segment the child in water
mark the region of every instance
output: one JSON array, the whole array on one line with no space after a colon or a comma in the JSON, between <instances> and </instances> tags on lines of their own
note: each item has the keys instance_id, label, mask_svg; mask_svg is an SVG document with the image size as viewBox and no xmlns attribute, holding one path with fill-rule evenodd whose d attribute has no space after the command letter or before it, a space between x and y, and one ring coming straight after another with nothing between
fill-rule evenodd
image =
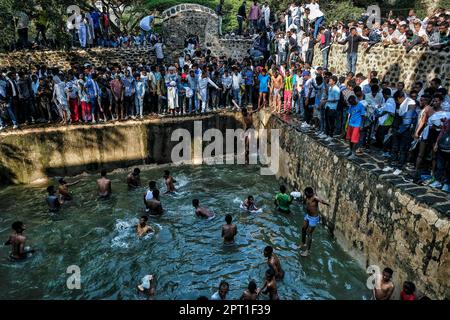
<instances>
[{"instance_id":1,"label":"child in water","mask_svg":"<svg viewBox=\"0 0 450 320\"><path fill-rule=\"evenodd\" d=\"M244 208L249 211L255 211L260 210L256 207L253 196L251 195L249 195L247 199L244 201L242 205L243 207Z\"/></svg>"}]
</instances>

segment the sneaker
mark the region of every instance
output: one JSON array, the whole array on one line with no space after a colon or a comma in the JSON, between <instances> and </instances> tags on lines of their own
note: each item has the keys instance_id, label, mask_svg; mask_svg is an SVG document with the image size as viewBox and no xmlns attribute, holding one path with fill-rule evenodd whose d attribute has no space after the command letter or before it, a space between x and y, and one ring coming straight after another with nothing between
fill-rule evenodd
<instances>
[{"instance_id":1,"label":"sneaker","mask_svg":"<svg viewBox=\"0 0 450 320\"><path fill-rule=\"evenodd\" d=\"M432 176L430 175L421 175L420 178L422 181L426 181L432 178Z\"/></svg>"},{"instance_id":2,"label":"sneaker","mask_svg":"<svg viewBox=\"0 0 450 320\"><path fill-rule=\"evenodd\" d=\"M441 190L448 193L450 192L450 185L448 184L444 184Z\"/></svg>"},{"instance_id":3,"label":"sneaker","mask_svg":"<svg viewBox=\"0 0 450 320\"><path fill-rule=\"evenodd\" d=\"M397 169L393 172L394 175L398 175L403 172L401 171L403 170Z\"/></svg>"},{"instance_id":4,"label":"sneaker","mask_svg":"<svg viewBox=\"0 0 450 320\"><path fill-rule=\"evenodd\" d=\"M442 183L441 183L438 181L434 181L433 183L429 184L430 187L435 188L441 189L443 187Z\"/></svg>"},{"instance_id":5,"label":"sneaker","mask_svg":"<svg viewBox=\"0 0 450 320\"><path fill-rule=\"evenodd\" d=\"M425 185L429 185L435 182L436 180L432 177L426 180L423 180L422 184Z\"/></svg>"}]
</instances>

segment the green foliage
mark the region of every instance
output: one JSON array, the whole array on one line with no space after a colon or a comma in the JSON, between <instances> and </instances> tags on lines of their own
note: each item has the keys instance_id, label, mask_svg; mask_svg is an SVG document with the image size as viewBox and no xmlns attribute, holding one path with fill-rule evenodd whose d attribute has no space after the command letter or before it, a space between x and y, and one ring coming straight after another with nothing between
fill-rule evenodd
<instances>
[{"instance_id":1,"label":"green foliage","mask_svg":"<svg viewBox=\"0 0 450 320\"><path fill-rule=\"evenodd\" d=\"M358 19L362 14L362 13L366 11L366 7L364 8L354 6L351 0L345 0L343 1L332 1L328 2L326 6L324 6L323 10L326 18L328 22L341 21L346 21L354 19Z\"/></svg>"}]
</instances>

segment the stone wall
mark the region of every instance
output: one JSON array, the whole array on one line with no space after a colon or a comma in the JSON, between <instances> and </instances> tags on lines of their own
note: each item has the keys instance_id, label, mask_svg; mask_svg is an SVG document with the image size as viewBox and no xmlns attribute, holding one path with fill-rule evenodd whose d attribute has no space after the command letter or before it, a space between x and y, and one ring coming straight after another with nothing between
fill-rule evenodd
<instances>
[{"instance_id":1,"label":"stone wall","mask_svg":"<svg viewBox=\"0 0 450 320\"><path fill-rule=\"evenodd\" d=\"M322 220L329 231L346 250L365 268L371 265L388 266L394 269L394 278L397 288L395 293L397 297L403 281L408 280L413 281L419 290L433 299L450 299L450 202L443 192L409 183L397 176L383 172L378 166L361 160L350 161L341 154L348 148L344 145L332 145L318 140L314 136L300 132L277 117L262 113L255 126L280 129L280 168L278 176L292 187L301 190L310 185L317 191L318 195L330 203L329 207L321 205ZM313 241L313 247L321 244Z\"/></svg>"},{"instance_id":2,"label":"stone wall","mask_svg":"<svg viewBox=\"0 0 450 320\"><path fill-rule=\"evenodd\" d=\"M52 176L74 175L84 172L96 172L102 168L111 169L130 166L136 164L166 163L171 162L171 150L178 142L171 142L171 135L174 130L180 128L186 129L193 135L194 120L203 120L203 130L210 128L217 128L224 132L226 128L233 128L242 127L241 120L232 113L223 113L192 117L155 119L136 122L132 121L93 125L82 125L56 126L0 133L0 184L25 184Z\"/></svg>"},{"instance_id":3,"label":"stone wall","mask_svg":"<svg viewBox=\"0 0 450 320\"><path fill-rule=\"evenodd\" d=\"M83 64L89 62L97 66L103 66L109 63L121 63L125 61L132 63L139 63L146 62L155 63L156 59L154 52L150 52L148 48L94 48L86 50L74 50L68 51L58 50L22 51L5 54L0 54L0 67L13 66L17 68L28 67L38 64L44 64L51 67L59 67L67 70L73 63Z\"/></svg>"},{"instance_id":4,"label":"stone wall","mask_svg":"<svg viewBox=\"0 0 450 320\"><path fill-rule=\"evenodd\" d=\"M450 51L433 51L423 47L416 47L407 53L404 47L400 45L394 45L384 48L382 44L377 44L366 53L364 48L360 45L358 56L356 71L363 73L366 77L372 69L379 71L379 78L394 83L400 81L404 81L407 88L416 81L429 81L436 77L441 78L446 88L450 86ZM330 49L329 58L329 68L331 72L343 75L347 72L347 54L343 52L348 45L333 44ZM313 66L322 66L322 55L317 46L314 55Z\"/></svg>"}]
</instances>

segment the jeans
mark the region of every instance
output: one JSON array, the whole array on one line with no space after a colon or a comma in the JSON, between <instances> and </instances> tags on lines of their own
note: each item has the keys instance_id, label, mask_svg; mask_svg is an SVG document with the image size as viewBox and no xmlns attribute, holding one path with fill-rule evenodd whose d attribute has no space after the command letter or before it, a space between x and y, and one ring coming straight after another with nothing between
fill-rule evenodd
<instances>
[{"instance_id":1,"label":"jeans","mask_svg":"<svg viewBox=\"0 0 450 320\"><path fill-rule=\"evenodd\" d=\"M286 61L287 53L288 52L280 52L282 51L278 52L277 59L278 57L277 62L277 64L280 65Z\"/></svg>"},{"instance_id":2,"label":"jeans","mask_svg":"<svg viewBox=\"0 0 450 320\"><path fill-rule=\"evenodd\" d=\"M394 133L392 139L392 160L394 161L398 161L400 167L406 164L409 149L412 139L413 139L410 130L405 130L407 131L401 133L397 132Z\"/></svg>"},{"instance_id":3,"label":"jeans","mask_svg":"<svg viewBox=\"0 0 450 320\"><path fill-rule=\"evenodd\" d=\"M135 98L135 102L136 116L138 116L138 115L142 117L143 116L143 112L144 98L143 96L137 96L136 94Z\"/></svg>"},{"instance_id":4,"label":"jeans","mask_svg":"<svg viewBox=\"0 0 450 320\"><path fill-rule=\"evenodd\" d=\"M126 113L126 116L133 116L133 105L134 97L132 96L124 96L123 105L124 108Z\"/></svg>"},{"instance_id":5,"label":"jeans","mask_svg":"<svg viewBox=\"0 0 450 320\"><path fill-rule=\"evenodd\" d=\"M17 125L17 123L15 115L13 111L12 102L12 98L9 98L7 102L6 110L5 110L8 114L13 124L13 125ZM5 126L5 123L3 119L1 113L0 115L0 126Z\"/></svg>"},{"instance_id":6,"label":"jeans","mask_svg":"<svg viewBox=\"0 0 450 320\"><path fill-rule=\"evenodd\" d=\"M450 153L446 153L438 149L436 153L436 159L435 178L436 180L444 184L449 184L450 182Z\"/></svg>"},{"instance_id":7,"label":"jeans","mask_svg":"<svg viewBox=\"0 0 450 320\"><path fill-rule=\"evenodd\" d=\"M322 17L318 17L315 21L314 28L314 38L317 38L318 32L320 27L324 22L324 16L320 16Z\"/></svg>"},{"instance_id":8,"label":"jeans","mask_svg":"<svg viewBox=\"0 0 450 320\"><path fill-rule=\"evenodd\" d=\"M243 17L241 16L237 16L238 26L238 35L242 35L243 29Z\"/></svg>"},{"instance_id":9,"label":"jeans","mask_svg":"<svg viewBox=\"0 0 450 320\"><path fill-rule=\"evenodd\" d=\"M305 62L311 65L312 65L314 54L314 50L309 50L309 48L306 52L306 60Z\"/></svg>"},{"instance_id":10,"label":"jeans","mask_svg":"<svg viewBox=\"0 0 450 320\"><path fill-rule=\"evenodd\" d=\"M322 54L323 66L321 66L325 69L328 69L328 60L329 50L330 48L329 47L325 49L322 52Z\"/></svg>"},{"instance_id":11,"label":"jeans","mask_svg":"<svg viewBox=\"0 0 450 320\"><path fill-rule=\"evenodd\" d=\"M357 52L350 52L347 54L348 72L356 73L357 53Z\"/></svg>"},{"instance_id":12,"label":"jeans","mask_svg":"<svg viewBox=\"0 0 450 320\"><path fill-rule=\"evenodd\" d=\"M232 94L233 98L240 107L241 105L241 97L240 88L236 89L232 88Z\"/></svg>"},{"instance_id":13,"label":"jeans","mask_svg":"<svg viewBox=\"0 0 450 320\"><path fill-rule=\"evenodd\" d=\"M322 106L320 109L320 122L319 131L322 132L326 132L326 113L325 106Z\"/></svg>"},{"instance_id":14,"label":"jeans","mask_svg":"<svg viewBox=\"0 0 450 320\"><path fill-rule=\"evenodd\" d=\"M245 91L244 95L245 103L246 106L250 104L252 104L253 100L252 98L253 90L253 85L245 85Z\"/></svg>"}]
</instances>

